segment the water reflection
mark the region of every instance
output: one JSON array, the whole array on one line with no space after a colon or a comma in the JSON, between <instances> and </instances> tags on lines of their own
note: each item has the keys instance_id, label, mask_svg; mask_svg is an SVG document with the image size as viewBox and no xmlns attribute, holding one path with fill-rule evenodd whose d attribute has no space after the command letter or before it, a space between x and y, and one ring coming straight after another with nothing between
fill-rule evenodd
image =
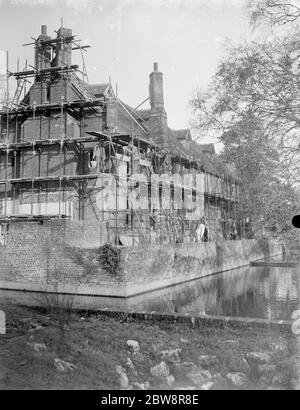
<instances>
[{"instance_id":1,"label":"water reflection","mask_svg":"<svg viewBox=\"0 0 300 410\"><path fill-rule=\"evenodd\" d=\"M123 310L154 311L162 312L191 313L213 315L259 318L285 320L290 320L292 312L300 308L300 268L266 267L244 267L212 276L129 298L122 298L75 296L74 307L85 309L114 308ZM34 305L41 305L42 298L39 294L28 292L0 291L0 300L9 299L16 303Z\"/></svg>"},{"instance_id":2,"label":"water reflection","mask_svg":"<svg viewBox=\"0 0 300 410\"><path fill-rule=\"evenodd\" d=\"M132 298L129 302L130 306L144 310L165 312L198 313L206 314L271 319L290 319L292 312L300 307L300 268L264 267L246 267L208 277L157 292L153 292L142 297Z\"/></svg>"}]
</instances>

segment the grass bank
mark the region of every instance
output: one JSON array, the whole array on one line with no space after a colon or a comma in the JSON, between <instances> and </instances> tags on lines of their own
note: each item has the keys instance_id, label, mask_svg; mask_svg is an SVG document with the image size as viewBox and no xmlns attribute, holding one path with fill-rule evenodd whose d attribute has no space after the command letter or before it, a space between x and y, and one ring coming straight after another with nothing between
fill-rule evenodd
<instances>
[{"instance_id":1,"label":"grass bank","mask_svg":"<svg viewBox=\"0 0 300 410\"><path fill-rule=\"evenodd\" d=\"M183 323L174 324L162 322L154 323L131 319L111 318L96 314L87 316L77 314L73 315L62 341L56 321L45 312L35 309L16 306L2 301L0 307L6 313L7 325L7 335L0 335L0 389L118 389L128 381L128 388L195 389L294 389L298 382L294 367L295 357L299 355L296 349L295 337L290 332L252 327L237 329L231 327L219 328L208 326L199 328ZM264 354L266 359L251 367L245 358L250 352L258 352ZM168 373L160 377L150 369L161 364L163 360L167 366ZM139 352L134 352L127 345L127 340L136 340L139 344ZM57 365L58 359L63 364L73 365L66 369ZM171 353L164 356L163 351ZM123 369L127 373L122 376ZM170 375L174 377L164 377Z\"/></svg>"}]
</instances>

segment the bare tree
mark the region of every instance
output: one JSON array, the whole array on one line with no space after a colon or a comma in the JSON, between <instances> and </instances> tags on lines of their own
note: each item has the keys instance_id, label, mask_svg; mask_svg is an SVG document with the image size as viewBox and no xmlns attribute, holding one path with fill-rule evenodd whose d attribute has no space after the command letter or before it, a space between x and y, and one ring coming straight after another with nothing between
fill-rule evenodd
<instances>
[{"instance_id":1,"label":"bare tree","mask_svg":"<svg viewBox=\"0 0 300 410\"><path fill-rule=\"evenodd\" d=\"M293 33L282 38L262 43L253 42L229 48L226 54L220 63L209 87L205 92L201 90L196 91L192 103L196 126L201 131L213 131L219 136L244 119L247 114L259 119L267 133L274 143L280 150L283 159L290 161L299 154L300 102L300 43L298 39L298 33ZM295 161L294 166L298 167L298 161ZM297 177L296 171L293 176Z\"/></svg>"},{"instance_id":2,"label":"bare tree","mask_svg":"<svg viewBox=\"0 0 300 410\"><path fill-rule=\"evenodd\" d=\"M52 318L60 334L60 339L59 346L63 347L66 330L70 324L74 305L74 301L77 291L79 285L68 281L66 281L64 272L60 270L56 267L52 273L49 276L47 280L47 287L46 292L42 294L42 302L48 313Z\"/></svg>"},{"instance_id":3,"label":"bare tree","mask_svg":"<svg viewBox=\"0 0 300 410\"><path fill-rule=\"evenodd\" d=\"M235 165L242 179L243 189L240 201L240 211L254 217L258 228L263 227L277 234L287 234L291 216L295 210L297 196L294 190L300 182L299 148L300 114L300 57L298 33L294 32L285 36L261 43L254 42L229 47L218 68L207 90L197 90L192 101L195 123L195 129L200 135L204 132L211 132L220 139L224 148L222 155L224 160Z\"/></svg>"},{"instance_id":4,"label":"bare tree","mask_svg":"<svg viewBox=\"0 0 300 410\"><path fill-rule=\"evenodd\" d=\"M59 351L63 350L65 342L66 331L71 322L74 306L74 302L80 283L80 279L72 274L68 274L58 263L52 265L52 259L51 255L52 251L52 247L48 245L47 250L48 254L47 256L46 279L45 277L46 285L45 291L40 296L39 300L41 304L46 310L58 330L60 337L57 346Z\"/></svg>"},{"instance_id":5,"label":"bare tree","mask_svg":"<svg viewBox=\"0 0 300 410\"><path fill-rule=\"evenodd\" d=\"M285 25L289 23L298 23L300 16L300 1L298 0L255 0L249 0L248 5L248 9L250 16L250 22L255 28L259 25L266 24L272 27L278 25Z\"/></svg>"}]
</instances>

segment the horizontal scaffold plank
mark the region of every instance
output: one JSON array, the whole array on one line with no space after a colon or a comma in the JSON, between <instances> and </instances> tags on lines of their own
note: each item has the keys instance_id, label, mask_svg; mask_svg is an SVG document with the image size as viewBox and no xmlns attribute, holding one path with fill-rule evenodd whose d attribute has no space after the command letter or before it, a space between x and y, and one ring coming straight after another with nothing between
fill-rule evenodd
<instances>
[{"instance_id":1,"label":"horizontal scaffold plank","mask_svg":"<svg viewBox=\"0 0 300 410\"><path fill-rule=\"evenodd\" d=\"M13 72L9 73L10 76L21 77L25 77L35 75L45 74L49 73L58 72L64 72L78 70L79 66L77 65L72 65L70 66L61 66L45 68L38 70L34 70L36 69L30 70L17 72Z\"/></svg>"},{"instance_id":2,"label":"horizontal scaffold plank","mask_svg":"<svg viewBox=\"0 0 300 410\"><path fill-rule=\"evenodd\" d=\"M101 99L96 99L92 101L78 100L70 102L66 101L48 104L49 103L43 104L39 104L34 106L30 105L19 106L15 108L5 109L0 110L0 115L7 116L5 115L27 114L36 111L55 110L63 108L61 107L68 108L78 108L93 107L102 106L106 103Z\"/></svg>"},{"instance_id":3,"label":"horizontal scaffold plank","mask_svg":"<svg viewBox=\"0 0 300 410\"><path fill-rule=\"evenodd\" d=\"M82 137L78 138L56 139L47 139L30 141L26 141L15 143L4 144L0 144L0 150L5 151L13 149L32 148L33 146L37 146L61 144L71 144L78 143L97 142L101 139L105 138L106 140L108 137L106 134L102 133L103 134L98 133L100 134L96 136Z\"/></svg>"},{"instance_id":4,"label":"horizontal scaffold plank","mask_svg":"<svg viewBox=\"0 0 300 410\"><path fill-rule=\"evenodd\" d=\"M27 178L17 178L4 180L0 180L0 184L6 184L24 183L39 182L43 182L65 180L78 180L91 179L95 179L99 177L99 174L90 174L88 175L74 175L52 176L39 177Z\"/></svg>"}]
</instances>

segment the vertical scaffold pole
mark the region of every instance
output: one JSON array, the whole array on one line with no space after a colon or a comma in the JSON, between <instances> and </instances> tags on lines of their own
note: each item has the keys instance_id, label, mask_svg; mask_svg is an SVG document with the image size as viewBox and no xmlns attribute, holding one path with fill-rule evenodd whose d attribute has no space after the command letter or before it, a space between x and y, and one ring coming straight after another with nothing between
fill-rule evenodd
<instances>
[{"instance_id":1,"label":"vertical scaffold pole","mask_svg":"<svg viewBox=\"0 0 300 410\"><path fill-rule=\"evenodd\" d=\"M33 140L32 145L32 173L31 190L31 216L33 216L33 205L34 187L34 173L35 151L35 143Z\"/></svg>"},{"instance_id":2,"label":"vertical scaffold pole","mask_svg":"<svg viewBox=\"0 0 300 410\"><path fill-rule=\"evenodd\" d=\"M62 181L62 177L59 177L59 190L58 194L59 206L59 219L61 216L61 195Z\"/></svg>"},{"instance_id":3,"label":"vertical scaffold pole","mask_svg":"<svg viewBox=\"0 0 300 410\"><path fill-rule=\"evenodd\" d=\"M5 218L7 215L7 197L8 191L7 187L8 179L7 181L8 175L8 161L9 149L9 145L7 144L6 154L6 158L5 175L5 207L4 212Z\"/></svg>"}]
</instances>

